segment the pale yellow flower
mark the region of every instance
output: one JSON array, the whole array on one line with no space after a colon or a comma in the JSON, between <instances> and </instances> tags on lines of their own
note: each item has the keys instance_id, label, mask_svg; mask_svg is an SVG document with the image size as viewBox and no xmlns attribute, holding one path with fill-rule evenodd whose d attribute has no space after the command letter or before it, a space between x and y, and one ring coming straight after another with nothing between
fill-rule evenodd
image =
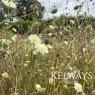
<instances>
[{"instance_id":1,"label":"pale yellow flower","mask_svg":"<svg viewBox=\"0 0 95 95\"><path fill-rule=\"evenodd\" d=\"M35 85L37 86L35 86L37 90L41 88L41 85L37 84Z\"/></svg>"},{"instance_id":2,"label":"pale yellow flower","mask_svg":"<svg viewBox=\"0 0 95 95\"><path fill-rule=\"evenodd\" d=\"M68 45L68 42L66 41L64 41L65 45Z\"/></svg>"},{"instance_id":3,"label":"pale yellow flower","mask_svg":"<svg viewBox=\"0 0 95 95\"><path fill-rule=\"evenodd\" d=\"M75 23L74 20L70 20L70 23L73 24Z\"/></svg>"},{"instance_id":4,"label":"pale yellow flower","mask_svg":"<svg viewBox=\"0 0 95 95\"><path fill-rule=\"evenodd\" d=\"M37 55L37 52L35 51L32 52L34 53L32 54Z\"/></svg>"},{"instance_id":5,"label":"pale yellow flower","mask_svg":"<svg viewBox=\"0 0 95 95\"><path fill-rule=\"evenodd\" d=\"M11 29L15 32L17 32L17 30L15 28Z\"/></svg>"},{"instance_id":6,"label":"pale yellow flower","mask_svg":"<svg viewBox=\"0 0 95 95\"><path fill-rule=\"evenodd\" d=\"M26 61L26 63L30 63L30 61Z\"/></svg>"},{"instance_id":7,"label":"pale yellow flower","mask_svg":"<svg viewBox=\"0 0 95 95\"><path fill-rule=\"evenodd\" d=\"M7 45L11 44L11 41L6 39L1 39L2 44L6 44Z\"/></svg>"},{"instance_id":8,"label":"pale yellow flower","mask_svg":"<svg viewBox=\"0 0 95 95\"><path fill-rule=\"evenodd\" d=\"M28 64L24 64L25 67L28 67Z\"/></svg>"},{"instance_id":9,"label":"pale yellow flower","mask_svg":"<svg viewBox=\"0 0 95 95\"><path fill-rule=\"evenodd\" d=\"M82 85L80 83L76 82L75 81L74 86L75 90L78 92L83 92Z\"/></svg>"},{"instance_id":10,"label":"pale yellow flower","mask_svg":"<svg viewBox=\"0 0 95 95\"><path fill-rule=\"evenodd\" d=\"M42 42L40 38L35 34L34 35L32 34L28 37L28 41L29 40L31 44L40 44Z\"/></svg>"},{"instance_id":11,"label":"pale yellow flower","mask_svg":"<svg viewBox=\"0 0 95 95\"><path fill-rule=\"evenodd\" d=\"M9 74L7 72L3 72L5 73L2 73L2 77L7 78L9 77Z\"/></svg>"},{"instance_id":12,"label":"pale yellow flower","mask_svg":"<svg viewBox=\"0 0 95 95\"><path fill-rule=\"evenodd\" d=\"M9 50L8 49L7 54L11 54L11 50Z\"/></svg>"},{"instance_id":13,"label":"pale yellow flower","mask_svg":"<svg viewBox=\"0 0 95 95\"><path fill-rule=\"evenodd\" d=\"M50 25L49 28L54 29L56 28L52 25Z\"/></svg>"},{"instance_id":14,"label":"pale yellow flower","mask_svg":"<svg viewBox=\"0 0 95 95\"><path fill-rule=\"evenodd\" d=\"M42 85L36 84L36 86L35 86L38 93L43 93L47 90L46 89L42 87L40 86Z\"/></svg>"},{"instance_id":15,"label":"pale yellow flower","mask_svg":"<svg viewBox=\"0 0 95 95\"><path fill-rule=\"evenodd\" d=\"M17 35L15 35L12 37L11 38L15 43L17 39Z\"/></svg>"},{"instance_id":16,"label":"pale yellow flower","mask_svg":"<svg viewBox=\"0 0 95 95\"><path fill-rule=\"evenodd\" d=\"M28 57L30 55L26 54L25 57Z\"/></svg>"},{"instance_id":17,"label":"pale yellow flower","mask_svg":"<svg viewBox=\"0 0 95 95\"><path fill-rule=\"evenodd\" d=\"M54 79L53 78L49 78L49 84L53 84L54 83Z\"/></svg>"},{"instance_id":18,"label":"pale yellow flower","mask_svg":"<svg viewBox=\"0 0 95 95\"><path fill-rule=\"evenodd\" d=\"M7 6L9 6L9 0L0 0Z\"/></svg>"},{"instance_id":19,"label":"pale yellow flower","mask_svg":"<svg viewBox=\"0 0 95 95\"><path fill-rule=\"evenodd\" d=\"M44 44L36 44L35 46L36 52L38 52L44 55L45 54L49 53L48 47Z\"/></svg>"},{"instance_id":20,"label":"pale yellow flower","mask_svg":"<svg viewBox=\"0 0 95 95\"><path fill-rule=\"evenodd\" d=\"M11 0L0 0L7 6L15 9L16 8L16 4Z\"/></svg>"},{"instance_id":21,"label":"pale yellow flower","mask_svg":"<svg viewBox=\"0 0 95 95\"><path fill-rule=\"evenodd\" d=\"M16 4L12 1L10 1L9 4L10 7L15 9L16 8Z\"/></svg>"}]
</instances>

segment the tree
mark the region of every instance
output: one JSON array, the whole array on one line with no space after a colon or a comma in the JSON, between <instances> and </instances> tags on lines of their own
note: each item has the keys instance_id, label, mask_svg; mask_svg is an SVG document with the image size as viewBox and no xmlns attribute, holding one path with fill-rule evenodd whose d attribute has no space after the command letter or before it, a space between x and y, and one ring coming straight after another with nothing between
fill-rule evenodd
<instances>
[{"instance_id":1,"label":"tree","mask_svg":"<svg viewBox=\"0 0 95 95\"><path fill-rule=\"evenodd\" d=\"M18 3L17 8L17 17L19 17L25 20L32 20L36 18L37 19L41 19L43 16L44 7L42 7L40 3L36 0L17 0Z\"/></svg>"},{"instance_id":2,"label":"tree","mask_svg":"<svg viewBox=\"0 0 95 95\"><path fill-rule=\"evenodd\" d=\"M2 20L6 19L5 15L10 16L6 18L10 20L13 16L14 19L14 17L21 18L25 20L26 20L41 19L43 16L44 7L41 6L40 2L39 2L36 0L14 0L16 1L12 0L7 1L9 2L11 1L14 2L16 5L16 9L14 9L5 5L5 4L0 0L0 21L4 21Z\"/></svg>"},{"instance_id":3,"label":"tree","mask_svg":"<svg viewBox=\"0 0 95 95\"><path fill-rule=\"evenodd\" d=\"M0 21L4 20L5 19L4 14L5 16L4 6L0 0Z\"/></svg>"}]
</instances>

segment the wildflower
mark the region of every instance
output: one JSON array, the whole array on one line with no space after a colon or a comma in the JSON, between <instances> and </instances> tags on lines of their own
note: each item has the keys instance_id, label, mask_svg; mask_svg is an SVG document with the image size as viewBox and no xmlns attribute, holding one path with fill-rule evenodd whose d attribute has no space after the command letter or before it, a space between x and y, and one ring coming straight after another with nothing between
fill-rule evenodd
<instances>
[{"instance_id":1,"label":"wildflower","mask_svg":"<svg viewBox=\"0 0 95 95\"><path fill-rule=\"evenodd\" d=\"M15 32L17 32L17 30L15 28L11 29Z\"/></svg>"},{"instance_id":2,"label":"wildflower","mask_svg":"<svg viewBox=\"0 0 95 95\"><path fill-rule=\"evenodd\" d=\"M15 8L14 9L16 8L16 4L11 0L1 0L5 5L11 8Z\"/></svg>"},{"instance_id":3,"label":"wildflower","mask_svg":"<svg viewBox=\"0 0 95 95\"><path fill-rule=\"evenodd\" d=\"M9 0L0 0L7 6L9 6L9 2L8 4Z\"/></svg>"},{"instance_id":4,"label":"wildflower","mask_svg":"<svg viewBox=\"0 0 95 95\"><path fill-rule=\"evenodd\" d=\"M42 44L36 44L35 46L36 52L42 53L43 55L49 53L48 48L46 45Z\"/></svg>"},{"instance_id":5,"label":"wildflower","mask_svg":"<svg viewBox=\"0 0 95 95\"><path fill-rule=\"evenodd\" d=\"M67 85L63 85L65 86L63 87L67 89L69 87Z\"/></svg>"},{"instance_id":6,"label":"wildflower","mask_svg":"<svg viewBox=\"0 0 95 95\"><path fill-rule=\"evenodd\" d=\"M31 27L32 33L39 33L38 28L39 30L40 24L41 26L40 22L37 21L33 23Z\"/></svg>"},{"instance_id":7,"label":"wildflower","mask_svg":"<svg viewBox=\"0 0 95 95\"><path fill-rule=\"evenodd\" d=\"M28 38L28 39L33 46L34 46L35 50L34 52L33 50L33 54L36 55L37 55L37 51L38 52L44 55L45 54L49 53L49 50L47 49L52 48L52 46L43 44L41 40L38 36L34 34L35 35L30 35Z\"/></svg>"},{"instance_id":8,"label":"wildflower","mask_svg":"<svg viewBox=\"0 0 95 95\"><path fill-rule=\"evenodd\" d=\"M78 30L79 29L82 27L78 26Z\"/></svg>"},{"instance_id":9,"label":"wildflower","mask_svg":"<svg viewBox=\"0 0 95 95\"><path fill-rule=\"evenodd\" d=\"M38 72L42 72L42 70L40 69L38 69Z\"/></svg>"},{"instance_id":10,"label":"wildflower","mask_svg":"<svg viewBox=\"0 0 95 95\"><path fill-rule=\"evenodd\" d=\"M2 73L2 77L6 78L10 77L9 76L7 72L3 72L5 73Z\"/></svg>"},{"instance_id":11,"label":"wildflower","mask_svg":"<svg viewBox=\"0 0 95 95\"><path fill-rule=\"evenodd\" d=\"M6 39L1 39L2 44L4 44L8 41Z\"/></svg>"},{"instance_id":12,"label":"wildflower","mask_svg":"<svg viewBox=\"0 0 95 95\"><path fill-rule=\"evenodd\" d=\"M74 85L75 90L78 92L83 92L82 85L79 83L75 82Z\"/></svg>"},{"instance_id":13,"label":"wildflower","mask_svg":"<svg viewBox=\"0 0 95 95\"><path fill-rule=\"evenodd\" d=\"M54 80L53 78L49 78L49 84L53 84Z\"/></svg>"},{"instance_id":14,"label":"wildflower","mask_svg":"<svg viewBox=\"0 0 95 95\"><path fill-rule=\"evenodd\" d=\"M6 19L7 15L7 14L5 14L4 16Z\"/></svg>"},{"instance_id":15,"label":"wildflower","mask_svg":"<svg viewBox=\"0 0 95 95\"><path fill-rule=\"evenodd\" d=\"M24 64L25 67L28 67L28 64Z\"/></svg>"},{"instance_id":16,"label":"wildflower","mask_svg":"<svg viewBox=\"0 0 95 95\"><path fill-rule=\"evenodd\" d=\"M40 38L35 34L34 35L32 34L28 37L28 41L29 40L31 44L40 44L42 42Z\"/></svg>"},{"instance_id":17,"label":"wildflower","mask_svg":"<svg viewBox=\"0 0 95 95\"><path fill-rule=\"evenodd\" d=\"M68 30L65 26L64 29L64 31L68 32Z\"/></svg>"},{"instance_id":18,"label":"wildflower","mask_svg":"<svg viewBox=\"0 0 95 95\"><path fill-rule=\"evenodd\" d=\"M28 57L30 55L26 54L25 57Z\"/></svg>"},{"instance_id":19,"label":"wildflower","mask_svg":"<svg viewBox=\"0 0 95 95\"><path fill-rule=\"evenodd\" d=\"M8 49L7 54L11 54L11 50L9 50Z\"/></svg>"},{"instance_id":20,"label":"wildflower","mask_svg":"<svg viewBox=\"0 0 95 95\"><path fill-rule=\"evenodd\" d=\"M60 35L63 35L62 31L61 33L60 31Z\"/></svg>"},{"instance_id":21,"label":"wildflower","mask_svg":"<svg viewBox=\"0 0 95 95\"><path fill-rule=\"evenodd\" d=\"M6 39L1 39L2 44L6 44L7 45L11 44L11 41Z\"/></svg>"},{"instance_id":22,"label":"wildflower","mask_svg":"<svg viewBox=\"0 0 95 95\"><path fill-rule=\"evenodd\" d=\"M9 2L10 7L15 9L16 8L16 4L12 1Z\"/></svg>"},{"instance_id":23,"label":"wildflower","mask_svg":"<svg viewBox=\"0 0 95 95\"><path fill-rule=\"evenodd\" d=\"M7 22L5 22L5 25L9 25L9 23Z\"/></svg>"},{"instance_id":24,"label":"wildflower","mask_svg":"<svg viewBox=\"0 0 95 95\"><path fill-rule=\"evenodd\" d=\"M83 48L83 52L86 52L88 50L85 48Z\"/></svg>"},{"instance_id":25,"label":"wildflower","mask_svg":"<svg viewBox=\"0 0 95 95\"><path fill-rule=\"evenodd\" d=\"M74 20L70 20L70 23L73 24L75 23Z\"/></svg>"},{"instance_id":26,"label":"wildflower","mask_svg":"<svg viewBox=\"0 0 95 95\"><path fill-rule=\"evenodd\" d=\"M32 52L34 53L32 54L37 55L37 52L35 51Z\"/></svg>"},{"instance_id":27,"label":"wildflower","mask_svg":"<svg viewBox=\"0 0 95 95\"><path fill-rule=\"evenodd\" d=\"M26 63L30 63L30 61L26 61Z\"/></svg>"},{"instance_id":28,"label":"wildflower","mask_svg":"<svg viewBox=\"0 0 95 95\"><path fill-rule=\"evenodd\" d=\"M68 45L68 42L66 41L63 42L67 45Z\"/></svg>"},{"instance_id":29,"label":"wildflower","mask_svg":"<svg viewBox=\"0 0 95 95\"><path fill-rule=\"evenodd\" d=\"M54 29L55 29L55 27L51 25L50 24L49 28Z\"/></svg>"},{"instance_id":30,"label":"wildflower","mask_svg":"<svg viewBox=\"0 0 95 95\"><path fill-rule=\"evenodd\" d=\"M95 38L91 40L91 43L94 44L95 42Z\"/></svg>"},{"instance_id":31,"label":"wildflower","mask_svg":"<svg viewBox=\"0 0 95 95\"><path fill-rule=\"evenodd\" d=\"M44 93L46 89L41 87L39 84L35 84L37 85L35 86L38 93Z\"/></svg>"},{"instance_id":32,"label":"wildflower","mask_svg":"<svg viewBox=\"0 0 95 95\"><path fill-rule=\"evenodd\" d=\"M36 86L36 90L40 89L42 87L38 84L36 84L35 88Z\"/></svg>"},{"instance_id":33,"label":"wildflower","mask_svg":"<svg viewBox=\"0 0 95 95\"><path fill-rule=\"evenodd\" d=\"M93 29L92 25L87 25L85 29L87 32L91 32Z\"/></svg>"},{"instance_id":34,"label":"wildflower","mask_svg":"<svg viewBox=\"0 0 95 95\"><path fill-rule=\"evenodd\" d=\"M67 67L68 70L72 71L73 69L69 64Z\"/></svg>"},{"instance_id":35,"label":"wildflower","mask_svg":"<svg viewBox=\"0 0 95 95\"><path fill-rule=\"evenodd\" d=\"M12 37L11 38L15 43L17 39L17 35L15 35Z\"/></svg>"}]
</instances>

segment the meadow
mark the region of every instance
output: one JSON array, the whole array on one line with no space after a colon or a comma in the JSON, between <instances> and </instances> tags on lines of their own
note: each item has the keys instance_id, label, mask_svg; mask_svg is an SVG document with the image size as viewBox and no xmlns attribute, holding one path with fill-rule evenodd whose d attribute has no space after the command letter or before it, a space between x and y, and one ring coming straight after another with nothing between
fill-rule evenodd
<instances>
[{"instance_id":1,"label":"meadow","mask_svg":"<svg viewBox=\"0 0 95 95\"><path fill-rule=\"evenodd\" d=\"M22 12L20 7L24 4L29 3L27 0L21 4L22 1L18 0L16 4L12 1L6 1L1 0L0 2L2 1L2 7L0 4L0 8L4 8L2 12L3 13L1 16L1 9L0 12L0 95L95 95L95 40L95 18L91 16L87 16L85 13L82 17L82 15L77 14L77 16L64 15L64 14L58 17L54 17L46 20L42 19L42 14L43 9L40 4L35 0L27 7L34 10L28 10L27 8L22 10L24 10L24 12ZM79 12L82 6L79 5L74 7L74 10ZM2 20L1 17L4 13L5 12L9 13L5 15L6 20ZM50 13L54 14L58 11L55 7ZM19 20L15 22L13 21L11 19L15 17L15 14L18 19ZM18 8L17 12L17 16L16 13L16 8ZM31 13L35 13L33 14L31 16ZM32 9L31 5L32 3ZM36 3L36 8L35 6Z\"/></svg>"},{"instance_id":2,"label":"meadow","mask_svg":"<svg viewBox=\"0 0 95 95\"><path fill-rule=\"evenodd\" d=\"M54 21L56 22L46 22L46 26L42 29L40 23L41 22L36 21L29 25L28 30L28 31L23 34L20 34L16 28L13 28L11 24L7 22L5 23L1 23L0 40L0 90L0 94L3 95L94 95L95 93L95 62L95 31L92 25L85 25L84 27L80 24L76 26L75 21L76 20L69 20L69 24L65 25L60 24L60 26L57 25L59 20ZM65 73L66 76L62 75ZM77 75L74 77L72 76ZM41 31L43 32L38 32Z\"/></svg>"}]
</instances>

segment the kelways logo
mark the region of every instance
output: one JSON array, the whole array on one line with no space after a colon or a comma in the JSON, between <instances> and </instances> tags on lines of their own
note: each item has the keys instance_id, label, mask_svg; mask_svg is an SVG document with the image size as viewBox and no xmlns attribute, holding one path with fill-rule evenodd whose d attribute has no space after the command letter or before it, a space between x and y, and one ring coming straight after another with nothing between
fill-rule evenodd
<instances>
[{"instance_id":1,"label":"kelways logo","mask_svg":"<svg viewBox=\"0 0 95 95\"><path fill-rule=\"evenodd\" d=\"M86 73L82 72L77 73L69 72L65 72L67 73L63 72L65 73L56 71L54 72L55 71L51 72L51 77L54 79L71 79L69 78L73 79L77 79L75 80L80 79L88 80L93 79L93 73L89 72L84 72Z\"/></svg>"}]
</instances>

